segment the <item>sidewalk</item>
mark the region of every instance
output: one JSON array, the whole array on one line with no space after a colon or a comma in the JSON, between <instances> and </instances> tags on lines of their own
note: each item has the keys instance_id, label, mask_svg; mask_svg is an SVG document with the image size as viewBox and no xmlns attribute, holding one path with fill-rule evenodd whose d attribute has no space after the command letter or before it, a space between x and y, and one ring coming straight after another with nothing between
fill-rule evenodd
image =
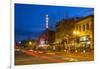
<instances>
[{"instance_id":1,"label":"sidewalk","mask_svg":"<svg viewBox=\"0 0 100 69\"><path fill-rule=\"evenodd\" d=\"M90 52L86 53L78 53L80 52L76 53L72 53L60 52L49 52L45 54L56 55L68 56L72 56L79 57L83 57L94 58L94 53L92 52L88 53Z\"/></svg>"}]
</instances>

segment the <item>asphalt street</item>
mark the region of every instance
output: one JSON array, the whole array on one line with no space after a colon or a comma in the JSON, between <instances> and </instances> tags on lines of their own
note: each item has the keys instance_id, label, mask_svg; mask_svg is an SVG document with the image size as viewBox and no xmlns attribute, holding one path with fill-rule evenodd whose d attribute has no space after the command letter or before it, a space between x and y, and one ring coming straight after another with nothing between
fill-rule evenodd
<instances>
[{"instance_id":1,"label":"asphalt street","mask_svg":"<svg viewBox=\"0 0 100 69\"><path fill-rule=\"evenodd\" d=\"M70 62L86 61L93 61L94 59L93 53L59 53L61 52L57 53L59 52L55 53L51 52L53 53L48 52L50 53L37 53L33 51L34 52L30 51L24 51L19 54L15 55L15 65L21 65L36 64L40 64L55 63Z\"/></svg>"}]
</instances>

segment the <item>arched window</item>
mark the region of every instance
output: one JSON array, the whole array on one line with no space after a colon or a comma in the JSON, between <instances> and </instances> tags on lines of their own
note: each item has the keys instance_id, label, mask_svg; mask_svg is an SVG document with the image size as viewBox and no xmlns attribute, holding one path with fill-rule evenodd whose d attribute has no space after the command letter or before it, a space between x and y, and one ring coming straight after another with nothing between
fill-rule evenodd
<instances>
[{"instance_id":1,"label":"arched window","mask_svg":"<svg viewBox=\"0 0 100 69\"><path fill-rule=\"evenodd\" d=\"M87 28L86 26L87 30L89 30L89 24L86 24Z\"/></svg>"},{"instance_id":2,"label":"arched window","mask_svg":"<svg viewBox=\"0 0 100 69\"><path fill-rule=\"evenodd\" d=\"M83 31L85 31L85 25L83 25Z\"/></svg>"}]
</instances>

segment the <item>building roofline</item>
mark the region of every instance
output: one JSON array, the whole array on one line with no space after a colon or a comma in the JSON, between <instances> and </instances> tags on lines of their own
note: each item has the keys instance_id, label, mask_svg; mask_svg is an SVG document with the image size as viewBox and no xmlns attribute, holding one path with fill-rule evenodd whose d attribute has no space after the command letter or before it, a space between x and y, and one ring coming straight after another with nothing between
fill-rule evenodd
<instances>
[{"instance_id":1,"label":"building roofline","mask_svg":"<svg viewBox=\"0 0 100 69\"><path fill-rule=\"evenodd\" d=\"M89 15L80 19L76 21L76 23L86 19L90 17L91 17L95 18L94 17L93 13L92 15Z\"/></svg>"}]
</instances>

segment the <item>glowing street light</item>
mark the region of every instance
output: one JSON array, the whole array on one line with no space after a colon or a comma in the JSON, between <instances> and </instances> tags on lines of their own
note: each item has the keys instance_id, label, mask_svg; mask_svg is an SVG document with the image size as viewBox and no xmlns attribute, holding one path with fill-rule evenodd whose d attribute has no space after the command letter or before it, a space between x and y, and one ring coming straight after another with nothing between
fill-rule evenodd
<instances>
[{"instance_id":1,"label":"glowing street light","mask_svg":"<svg viewBox=\"0 0 100 69\"><path fill-rule=\"evenodd\" d=\"M73 34L78 35L79 35L79 32L77 31L73 31Z\"/></svg>"},{"instance_id":2,"label":"glowing street light","mask_svg":"<svg viewBox=\"0 0 100 69\"><path fill-rule=\"evenodd\" d=\"M77 35L78 37L79 33L78 31L73 31L73 33L75 36L74 45L76 45ZM76 50L76 52L77 52L77 51Z\"/></svg>"},{"instance_id":3,"label":"glowing street light","mask_svg":"<svg viewBox=\"0 0 100 69\"><path fill-rule=\"evenodd\" d=\"M32 43L33 42L29 41L29 45L32 45Z\"/></svg>"},{"instance_id":4,"label":"glowing street light","mask_svg":"<svg viewBox=\"0 0 100 69\"><path fill-rule=\"evenodd\" d=\"M89 42L91 41L87 42L88 44L92 44Z\"/></svg>"},{"instance_id":5,"label":"glowing street light","mask_svg":"<svg viewBox=\"0 0 100 69\"><path fill-rule=\"evenodd\" d=\"M76 34L76 31L73 31L73 34Z\"/></svg>"},{"instance_id":6,"label":"glowing street light","mask_svg":"<svg viewBox=\"0 0 100 69\"><path fill-rule=\"evenodd\" d=\"M79 35L79 32L77 30L76 34Z\"/></svg>"},{"instance_id":7,"label":"glowing street light","mask_svg":"<svg viewBox=\"0 0 100 69\"><path fill-rule=\"evenodd\" d=\"M20 44L21 44L21 41L17 42Z\"/></svg>"}]
</instances>

